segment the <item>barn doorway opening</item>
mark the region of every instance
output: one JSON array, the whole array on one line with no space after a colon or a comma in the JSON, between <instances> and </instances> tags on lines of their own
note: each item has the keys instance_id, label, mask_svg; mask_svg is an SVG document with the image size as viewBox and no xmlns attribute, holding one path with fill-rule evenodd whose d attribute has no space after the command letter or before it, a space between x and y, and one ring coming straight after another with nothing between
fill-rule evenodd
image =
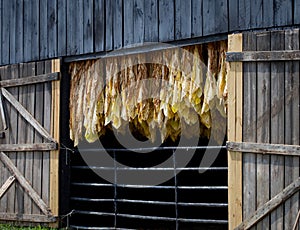
<instances>
[{"instance_id":1,"label":"barn doorway opening","mask_svg":"<svg viewBox=\"0 0 300 230\"><path fill-rule=\"evenodd\" d=\"M226 85L227 71L225 61L225 53L227 49L227 41L186 47L182 50L176 48L145 55L141 54L107 58L103 60L94 60L70 64L71 81L70 102L70 136L77 149L71 156L71 175L70 210L73 210L69 225L76 229L227 229L228 219L227 153L225 144L226 131L227 90ZM142 183L124 182L125 175L134 175L138 177L151 173L155 175L150 180L169 174L168 179L153 184L146 180ZM105 154L116 163L108 165L102 160L87 160L87 158L97 159ZM139 141L140 145L134 145L128 140L129 146L125 143L130 136ZM181 157L191 156L184 165L179 165ZM156 167L161 162L169 162L167 167ZM209 158L213 160L209 163L201 164ZM125 137L121 143L119 133ZM197 141L189 144L192 137ZM157 140L162 142L151 147ZM124 131L126 124L130 129ZM151 143L145 147L144 143Z\"/></svg>"}]
</instances>

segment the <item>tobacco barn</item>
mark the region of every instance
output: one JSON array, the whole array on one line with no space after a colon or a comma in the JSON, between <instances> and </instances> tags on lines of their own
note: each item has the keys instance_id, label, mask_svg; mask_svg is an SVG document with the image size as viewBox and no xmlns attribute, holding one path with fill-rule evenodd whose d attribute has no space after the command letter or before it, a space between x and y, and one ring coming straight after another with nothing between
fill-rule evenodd
<instances>
[{"instance_id":1,"label":"tobacco barn","mask_svg":"<svg viewBox=\"0 0 300 230\"><path fill-rule=\"evenodd\" d=\"M299 229L300 205L299 201L300 107L299 101L300 21L300 0L82 0L1 0L0 6L0 222L29 226L39 225L75 229Z\"/></svg>"}]
</instances>

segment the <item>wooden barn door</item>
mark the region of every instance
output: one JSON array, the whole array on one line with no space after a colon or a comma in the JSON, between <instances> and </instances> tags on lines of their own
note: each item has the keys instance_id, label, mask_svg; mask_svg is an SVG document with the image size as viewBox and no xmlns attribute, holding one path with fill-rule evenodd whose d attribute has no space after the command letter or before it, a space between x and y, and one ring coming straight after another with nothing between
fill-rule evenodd
<instances>
[{"instance_id":1,"label":"wooden barn door","mask_svg":"<svg viewBox=\"0 0 300 230\"><path fill-rule=\"evenodd\" d=\"M236 83L233 87L229 88L229 104L231 112L239 118L233 121L229 117L228 132L242 130L229 137L229 141L227 145L230 159L229 164L229 222L230 229L295 229L300 229L296 225L300 214L299 197L300 182L299 175L300 137L299 132L300 106L299 102L300 80L299 70L300 66L300 53L299 46L300 40L299 29L292 30L254 33L247 33L231 36L229 40L231 48L227 54L227 59L230 63L231 69L229 78ZM236 46L240 46L240 50L234 50ZM240 91L242 99L237 98ZM243 68L234 69L238 65Z\"/></svg>"},{"instance_id":2,"label":"wooden barn door","mask_svg":"<svg viewBox=\"0 0 300 230\"><path fill-rule=\"evenodd\" d=\"M59 101L60 85L59 81L60 73L60 60L49 60L49 61L26 63L0 67L0 170L0 221L4 222L9 221L24 222L55 223L58 215L58 152L59 130Z\"/></svg>"}]
</instances>

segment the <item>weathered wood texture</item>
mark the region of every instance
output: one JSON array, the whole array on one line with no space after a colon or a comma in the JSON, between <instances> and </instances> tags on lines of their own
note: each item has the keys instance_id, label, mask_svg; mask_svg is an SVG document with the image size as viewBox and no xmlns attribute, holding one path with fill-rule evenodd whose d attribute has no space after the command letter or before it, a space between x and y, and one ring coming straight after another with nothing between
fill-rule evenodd
<instances>
[{"instance_id":1,"label":"weathered wood texture","mask_svg":"<svg viewBox=\"0 0 300 230\"><path fill-rule=\"evenodd\" d=\"M285 201L297 192L300 188L300 178L299 178L293 182L273 197L267 202L261 206L248 218L241 224L235 229L237 230L247 230L272 211L279 206L281 206L283 201ZM274 225L274 229L278 229L278 227ZM281 226L282 228L282 222L281 224L280 222ZM293 225L290 226L293 227Z\"/></svg>"},{"instance_id":2,"label":"weathered wood texture","mask_svg":"<svg viewBox=\"0 0 300 230\"><path fill-rule=\"evenodd\" d=\"M243 120L242 107L242 98L243 94L242 81L242 62L236 62L234 63L230 63L230 70L228 80L228 141L242 141L242 124ZM242 220L242 156L240 153L228 151L228 203L229 229L232 229L238 225ZM234 35L230 35L228 41L228 51L242 51L242 34L236 34Z\"/></svg>"},{"instance_id":3,"label":"weathered wood texture","mask_svg":"<svg viewBox=\"0 0 300 230\"><path fill-rule=\"evenodd\" d=\"M255 0L251 1L243 0L109 0L34 0L30 1L2 0L0 6L0 54L0 65L39 60L61 56L84 54L104 51L108 51L130 45L148 42L166 42L231 32L279 26L291 26L299 24L300 0Z\"/></svg>"},{"instance_id":4,"label":"weathered wood texture","mask_svg":"<svg viewBox=\"0 0 300 230\"><path fill-rule=\"evenodd\" d=\"M56 219L49 219L48 213L45 208L50 206L50 151L57 149L57 145L50 133L54 133L51 129L52 120L52 84L51 80L58 80L59 74L52 74L52 62L51 61L36 62L0 67L0 80L6 88L1 88L2 95L4 103L5 116L8 128L5 132L5 138L1 139L0 147L1 151L6 152L7 156L10 160L10 171L0 162L1 168L0 185L2 185L12 173L13 165L18 171L18 178L10 187L0 200L0 220L32 221L35 222L52 222ZM18 179L20 175L24 176L26 183L23 179L22 186ZM32 192L36 194L34 200L32 197ZM58 190L52 192L58 194ZM43 203L42 208L38 206ZM24 190L24 184L27 188ZM29 184L31 188L28 188Z\"/></svg>"},{"instance_id":5,"label":"weathered wood texture","mask_svg":"<svg viewBox=\"0 0 300 230\"><path fill-rule=\"evenodd\" d=\"M300 60L300 51L298 50L289 50L285 51L255 51L235 52L228 52L226 56L226 60L230 62L234 62L243 61L243 62L248 61L285 61L296 60ZM274 44L273 42L274 47L276 45L278 46L275 48L280 48L280 45L282 45L282 43L278 43ZM284 45L284 41L280 41L283 42ZM273 34L276 35L276 33Z\"/></svg>"},{"instance_id":6,"label":"weathered wood texture","mask_svg":"<svg viewBox=\"0 0 300 230\"><path fill-rule=\"evenodd\" d=\"M278 61L248 62L243 63L244 87L243 134L243 142L249 142L266 143L266 145L254 144L250 147L243 144L244 150L238 147L237 151L243 151L243 182L244 186L243 195L243 220L248 218L265 203L280 192L299 177L299 102L299 61L287 60ZM248 51L274 51L299 50L299 29L292 30L255 33L244 33L243 50ZM292 229L297 215L297 211L299 207L299 194L297 193L280 205L273 211L256 224L255 228L260 229ZM279 150L280 146L271 144L286 144L283 150ZM290 154L295 156L285 156Z\"/></svg>"},{"instance_id":7,"label":"weathered wood texture","mask_svg":"<svg viewBox=\"0 0 300 230\"><path fill-rule=\"evenodd\" d=\"M275 144L257 143L247 142L227 142L227 148L229 151L238 152L244 152L260 154L280 155L287 156L300 156L300 147L299 145L295 145Z\"/></svg>"}]
</instances>

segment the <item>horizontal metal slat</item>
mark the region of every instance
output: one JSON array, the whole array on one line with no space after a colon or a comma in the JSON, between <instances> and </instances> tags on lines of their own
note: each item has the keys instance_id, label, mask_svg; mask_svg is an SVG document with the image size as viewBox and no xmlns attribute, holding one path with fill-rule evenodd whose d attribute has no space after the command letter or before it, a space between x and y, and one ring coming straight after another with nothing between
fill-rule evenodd
<instances>
[{"instance_id":1,"label":"horizontal metal slat","mask_svg":"<svg viewBox=\"0 0 300 230\"><path fill-rule=\"evenodd\" d=\"M146 189L144 188L155 189L190 189L209 190L224 190L228 189L228 186L175 186L160 186L142 185L123 185L119 184L115 185L111 184L93 183L89 183L73 182L72 185L79 186L83 186L102 187L113 187L130 188L141 188Z\"/></svg>"},{"instance_id":2,"label":"horizontal metal slat","mask_svg":"<svg viewBox=\"0 0 300 230\"><path fill-rule=\"evenodd\" d=\"M88 169L99 170L112 170L123 171L121 170L128 171L169 171L173 171L177 170L184 171L204 170L211 171L224 171L228 170L228 167L198 167L174 168L164 168L148 167L144 168L128 167L115 167L117 168L112 167L108 167L90 166L72 166L72 169L85 169L90 170Z\"/></svg>"},{"instance_id":3,"label":"horizontal metal slat","mask_svg":"<svg viewBox=\"0 0 300 230\"><path fill-rule=\"evenodd\" d=\"M190 203L182 202L176 202L156 201L138 200L120 199L101 199L85 198L75 197L71 197L71 200L81 201L92 202L117 202L132 203L149 204L168 205L188 206L210 207L228 207L228 204L224 203L194 203L188 202Z\"/></svg>"},{"instance_id":4,"label":"horizontal metal slat","mask_svg":"<svg viewBox=\"0 0 300 230\"><path fill-rule=\"evenodd\" d=\"M70 228L73 229L78 229L93 230L111 230L109 229L116 230L136 230L134 229L123 228L107 227L90 227L86 226L74 225L70 225Z\"/></svg>"},{"instance_id":5,"label":"horizontal metal slat","mask_svg":"<svg viewBox=\"0 0 300 230\"><path fill-rule=\"evenodd\" d=\"M197 219L177 218L167 217L155 216L135 215L129 214L117 213L99 212L87 211L79 210L75 210L75 213L80 214L89 215L108 216L115 216L129 218L137 219L152 220L172 221L186 222L193 223L220 224L226 224L229 222L226 220L222 220L202 219Z\"/></svg>"},{"instance_id":6,"label":"horizontal metal slat","mask_svg":"<svg viewBox=\"0 0 300 230\"><path fill-rule=\"evenodd\" d=\"M119 149L109 148L104 149L100 148L81 148L77 151L86 152L114 152L112 151L119 152L131 152L129 151L138 152L147 152L151 151L170 150L187 150L185 151L194 150L201 150L212 149L210 150L217 149L215 150L222 149L226 149L226 146L169 146L163 147L165 146L158 146L160 147L156 147L136 148Z\"/></svg>"}]
</instances>

